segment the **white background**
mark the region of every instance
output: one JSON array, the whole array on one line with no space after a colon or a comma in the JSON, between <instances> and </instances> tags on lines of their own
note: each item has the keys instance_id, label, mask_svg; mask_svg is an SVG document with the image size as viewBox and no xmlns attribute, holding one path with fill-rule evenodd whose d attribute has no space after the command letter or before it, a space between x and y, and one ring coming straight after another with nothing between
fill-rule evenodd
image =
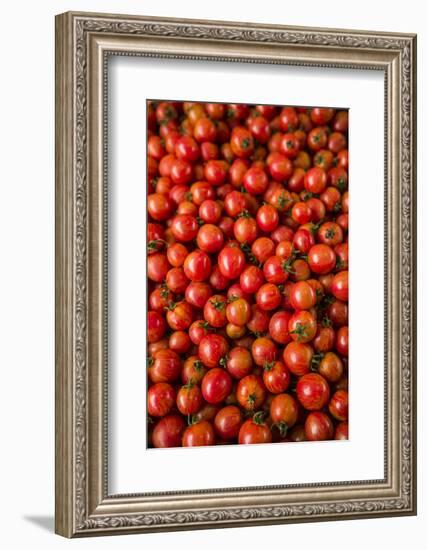
<instances>
[{"instance_id":1,"label":"white background","mask_svg":"<svg viewBox=\"0 0 427 550\"><path fill-rule=\"evenodd\" d=\"M376 71L358 71L228 63L207 64L193 61L117 57L110 60L109 167L109 301L110 330L109 335L109 447L109 490L111 494L324 482L333 481L379 479L384 478L384 416L384 290L383 286L384 200L384 73ZM144 320L146 308L146 258L144 235L146 231L145 206L146 188L144 183L145 159L140 150L145 150L145 98L161 98L169 89L169 82L174 82L173 99L260 103L344 106L350 108L350 183L351 211L360 214L352 217L350 244L352 262L350 304L350 378L351 412L350 441L251 446L218 446L213 448L153 450L145 448L145 405L146 365ZM370 329L366 331L366 303L369 303ZM269 464L269 468L252 469L254 464ZM310 468L314 457L321 468ZM218 463L227 464L226 468L215 468ZM371 200L365 199L368 186ZM180 477L176 472L192 472ZM369 266L369 270L356 268L363 265ZM369 124L375 130L367 133Z\"/></svg>"},{"instance_id":2,"label":"white background","mask_svg":"<svg viewBox=\"0 0 427 550\"><path fill-rule=\"evenodd\" d=\"M371 547L378 542L386 549L421 548L423 535L427 528L426 501L426 477L422 464L426 459L426 404L427 378L425 374L426 344L424 339L426 296L421 280L426 277L425 267L426 225L422 214L427 206L424 185L427 173L420 153L426 149L426 112L422 100L418 109L419 191L419 365L418 383L419 395L419 474L419 512L417 517L264 527L66 541L52 534L54 479L53 375L54 353L53 276L54 150L54 13L72 9L185 17L238 20L303 25L360 28L420 33L418 55L419 64L418 81L420 100L426 87L422 2L407 0L404 4L388 1L347 3L344 8L341 0L320 2L307 0L302 4L282 4L274 0L265 0L261 3L218 1L213 3L146 0L142 2L98 0L35 3L16 0L3 5L1 43L2 69L0 134L1 146L1 175L0 224L1 246L0 347L2 376L0 397L1 439L0 471L2 546L8 549L34 548L53 549L68 547L89 548L138 548L163 549L171 545L178 549L191 548L201 544L206 549L239 545L249 549L275 543L323 549Z\"/></svg>"}]
</instances>

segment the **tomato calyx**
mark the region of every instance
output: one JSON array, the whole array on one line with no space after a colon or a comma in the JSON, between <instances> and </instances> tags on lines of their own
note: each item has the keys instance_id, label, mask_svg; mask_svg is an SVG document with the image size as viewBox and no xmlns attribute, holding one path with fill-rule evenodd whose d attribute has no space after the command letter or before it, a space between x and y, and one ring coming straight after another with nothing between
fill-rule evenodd
<instances>
[{"instance_id":1,"label":"tomato calyx","mask_svg":"<svg viewBox=\"0 0 427 550\"><path fill-rule=\"evenodd\" d=\"M226 355L219 360L219 364L221 367L226 368L227 364L229 358L228 355Z\"/></svg>"},{"instance_id":2,"label":"tomato calyx","mask_svg":"<svg viewBox=\"0 0 427 550\"><path fill-rule=\"evenodd\" d=\"M345 190L347 185L345 179L341 177L339 177L337 182L336 186L340 192L342 194Z\"/></svg>"},{"instance_id":3,"label":"tomato calyx","mask_svg":"<svg viewBox=\"0 0 427 550\"><path fill-rule=\"evenodd\" d=\"M251 145L251 140L248 138L244 138L241 142L241 146L244 150L249 148Z\"/></svg>"},{"instance_id":4,"label":"tomato calyx","mask_svg":"<svg viewBox=\"0 0 427 550\"><path fill-rule=\"evenodd\" d=\"M239 213L237 217L240 218L244 218L248 219L252 217L251 216L248 210L247 211L246 209Z\"/></svg>"},{"instance_id":5,"label":"tomato calyx","mask_svg":"<svg viewBox=\"0 0 427 550\"><path fill-rule=\"evenodd\" d=\"M318 354L314 354L310 363L310 370L313 372L317 372L320 364L324 356L324 354L322 353L316 353Z\"/></svg>"},{"instance_id":6,"label":"tomato calyx","mask_svg":"<svg viewBox=\"0 0 427 550\"><path fill-rule=\"evenodd\" d=\"M241 249L244 253L248 261L252 264L258 267L262 267L262 263L257 260L250 247L247 243L241 243L240 246Z\"/></svg>"},{"instance_id":7,"label":"tomato calyx","mask_svg":"<svg viewBox=\"0 0 427 550\"><path fill-rule=\"evenodd\" d=\"M268 372L272 370L275 364L275 361L271 361L273 362L268 362L264 363L263 368L265 372Z\"/></svg>"},{"instance_id":8,"label":"tomato calyx","mask_svg":"<svg viewBox=\"0 0 427 550\"><path fill-rule=\"evenodd\" d=\"M204 366L202 362L203 361L197 360L193 363L194 368L198 371L202 370Z\"/></svg>"},{"instance_id":9,"label":"tomato calyx","mask_svg":"<svg viewBox=\"0 0 427 550\"><path fill-rule=\"evenodd\" d=\"M150 357L147 357L147 366L149 367L153 366L154 362L154 358L152 356L148 356Z\"/></svg>"},{"instance_id":10,"label":"tomato calyx","mask_svg":"<svg viewBox=\"0 0 427 550\"><path fill-rule=\"evenodd\" d=\"M289 429L289 428L288 424L284 421L280 421L274 424L278 429L282 438L286 436Z\"/></svg>"},{"instance_id":11,"label":"tomato calyx","mask_svg":"<svg viewBox=\"0 0 427 550\"><path fill-rule=\"evenodd\" d=\"M147 415L147 424L154 424L155 422L153 418L151 416Z\"/></svg>"},{"instance_id":12,"label":"tomato calyx","mask_svg":"<svg viewBox=\"0 0 427 550\"><path fill-rule=\"evenodd\" d=\"M287 199L285 194L283 193L281 193L278 198L277 201L278 201L278 205L281 209L285 208L286 204L289 202L291 202L290 199Z\"/></svg>"},{"instance_id":13,"label":"tomato calyx","mask_svg":"<svg viewBox=\"0 0 427 550\"><path fill-rule=\"evenodd\" d=\"M147 245L147 251L150 252L156 251L160 250L160 249L163 244L168 244L162 239L155 239L150 241L149 241Z\"/></svg>"},{"instance_id":14,"label":"tomato calyx","mask_svg":"<svg viewBox=\"0 0 427 550\"><path fill-rule=\"evenodd\" d=\"M264 418L265 414L264 411L258 411L253 415L252 419L255 424L260 425L264 423Z\"/></svg>"},{"instance_id":15,"label":"tomato calyx","mask_svg":"<svg viewBox=\"0 0 427 550\"><path fill-rule=\"evenodd\" d=\"M235 295L230 295L228 298L227 303L231 303L239 299L239 297Z\"/></svg>"},{"instance_id":16,"label":"tomato calyx","mask_svg":"<svg viewBox=\"0 0 427 550\"><path fill-rule=\"evenodd\" d=\"M328 328L332 326L332 322L327 315L325 316L324 316L321 322L322 326L326 328Z\"/></svg>"},{"instance_id":17,"label":"tomato calyx","mask_svg":"<svg viewBox=\"0 0 427 550\"><path fill-rule=\"evenodd\" d=\"M303 338L307 338L308 336L307 327L304 323L297 322L295 329L293 331L289 331L289 334L296 334L297 336L297 341L300 342Z\"/></svg>"},{"instance_id":18,"label":"tomato calyx","mask_svg":"<svg viewBox=\"0 0 427 550\"><path fill-rule=\"evenodd\" d=\"M214 300L213 302L211 298L210 303L217 311L221 311L225 309L227 301Z\"/></svg>"},{"instance_id":19,"label":"tomato calyx","mask_svg":"<svg viewBox=\"0 0 427 550\"><path fill-rule=\"evenodd\" d=\"M249 394L247 400L249 407L252 408L254 407L257 397L255 394Z\"/></svg>"},{"instance_id":20,"label":"tomato calyx","mask_svg":"<svg viewBox=\"0 0 427 550\"><path fill-rule=\"evenodd\" d=\"M199 226L199 227L205 224L205 221L198 216L196 219Z\"/></svg>"},{"instance_id":21,"label":"tomato calyx","mask_svg":"<svg viewBox=\"0 0 427 550\"><path fill-rule=\"evenodd\" d=\"M173 311L176 307L178 304L178 302L170 301L168 305L163 308L166 310Z\"/></svg>"}]
</instances>

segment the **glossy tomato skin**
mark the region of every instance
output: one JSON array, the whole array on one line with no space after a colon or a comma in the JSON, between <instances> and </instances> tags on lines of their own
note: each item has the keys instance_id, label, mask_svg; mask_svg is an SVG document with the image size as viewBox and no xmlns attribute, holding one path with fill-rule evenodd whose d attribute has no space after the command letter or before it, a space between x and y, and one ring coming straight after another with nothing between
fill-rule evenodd
<instances>
[{"instance_id":1,"label":"glossy tomato skin","mask_svg":"<svg viewBox=\"0 0 427 550\"><path fill-rule=\"evenodd\" d=\"M293 375L298 376L302 376L309 373L314 353L310 344L297 342L288 343L283 352L283 359L285 364Z\"/></svg>"},{"instance_id":2,"label":"glossy tomato skin","mask_svg":"<svg viewBox=\"0 0 427 550\"><path fill-rule=\"evenodd\" d=\"M215 435L214 430L211 423L205 420L200 421L187 427L183 434L182 439L182 447L205 446L215 445Z\"/></svg>"},{"instance_id":3,"label":"glossy tomato skin","mask_svg":"<svg viewBox=\"0 0 427 550\"><path fill-rule=\"evenodd\" d=\"M196 219L194 216L187 214L179 214L173 218L172 222L171 227L172 232L176 240L180 242L187 242L191 241L195 239L197 235L199 227Z\"/></svg>"},{"instance_id":4,"label":"glossy tomato skin","mask_svg":"<svg viewBox=\"0 0 427 550\"><path fill-rule=\"evenodd\" d=\"M247 300L241 298L231 301L226 308L226 315L228 322L240 326L245 326L250 319L251 315L251 310L250 305Z\"/></svg>"},{"instance_id":5,"label":"glossy tomato skin","mask_svg":"<svg viewBox=\"0 0 427 550\"><path fill-rule=\"evenodd\" d=\"M201 390L199 386L192 383L182 386L179 390L176 397L176 402L178 410L184 415L190 415L194 414L199 411L203 403L203 399Z\"/></svg>"},{"instance_id":6,"label":"glossy tomato skin","mask_svg":"<svg viewBox=\"0 0 427 550\"><path fill-rule=\"evenodd\" d=\"M298 419L298 404L294 397L286 393L281 393L278 395L274 396L270 404L269 412L273 423L277 425L283 437L287 432L287 431L295 425Z\"/></svg>"},{"instance_id":7,"label":"glossy tomato skin","mask_svg":"<svg viewBox=\"0 0 427 550\"><path fill-rule=\"evenodd\" d=\"M174 382L179 378L181 371L181 361L178 355L174 351L167 349L156 351L152 359L152 364L149 364L148 371L148 376L152 383L161 382Z\"/></svg>"},{"instance_id":8,"label":"glossy tomato skin","mask_svg":"<svg viewBox=\"0 0 427 550\"><path fill-rule=\"evenodd\" d=\"M199 282L205 281L211 273L212 269L212 265L210 257L206 253L201 250L196 250L190 253L185 259L184 264L184 272L190 281Z\"/></svg>"},{"instance_id":9,"label":"glossy tomato skin","mask_svg":"<svg viewBox=\"0 0 427 550\"><path fill-rule=\"evenodd\" d=\"M261 407L266 397L266 390L262 379L258 376L252 374L246 376L239 381L236 391L236 396L239 403L242 408L249 411L257 410Z\"/></svg>"},{"instance_id":10,"label":"glossy tomato skin","mask_svg":"<svg viewBox=\"0 0 427 550\"><path fill-rule=\"evenodd\" d=\"M186 353L190 349L192 342L188 333L184 331L176 331L171 334L169 341L169 348L179 354Z\"/></svg>"},{"instance_id":11,"label":"glossy tomato skin","mask_svg":"<svg viewBox=\"0 0 427 550\"><path fill-rule=\"evenodd\" d=\"M149 416L160 417L164 417L170 412L175 403L176 395L174 388L170 384L161 382L153 384L148 390L147 395L147 408Z\"/></svg>"},{"instance_id":12,"label":"glossy tomato skin","mask_svg":"<svg viewBox=\"0 0 427 550\"><path fill-rule=\"evenodd\" d=\"M205 336L200 342L198 351L200 359L207 368L213 368L219 366L221 360L227 353L229 349L229 346L226 339L221 335L213 333Z\"/></svg>"},{"instance_id":13,"label":"glossy tomato skin","mask_svg":"<svg viewBox=\"0 0 427 550\"><path fill-rule=\"evenodd\" d=\"M253 341L251 352L255 364L262 367L266 363L270 363L276 360L277 352L277 348L273 341L266 337L260 337Z\"/></svg>"},{"instance_id":14,"label":"glossy tomato skin","mask_svg":"<svg viewBox=\"0 0 427 550\"><path fill-rule=\"evenodd\" d=\"M339 300L344 301L348 301L348 271L339 271L334 277L331 288L332 294Z\"/></svg>"},{"instance_id":15,"label":"glossy tomato skin","mask_svg":"<svg viewBox=\"0 0 427 550\"><path fill-rule=\"evenodd\" d=\"M242 347L236 346L230 350L227 356L226 367L231 376L236 379L240 379L248 375L252 372L253 368L253 362L251 353L246 349Z\"/></svg>"},{"instance_id":16,"label":"glossy tomato skin","mask_svg":"<svg viewBox=\"0 0 427 550\"><path fill-rule=\"evenodd\" d=\"M234 246L228 245L222 249L218 256L218 265L221 272L226 278L230 279L234 279L240 276L245 266L245 257L242 251L236 245Z\"/></svg>"},{"instance_id":17,"label":"glossy tomato skin","mask_svg":"<svg viewBox=\"0 0 427 550\"><path fill-rule=\"evenodd\" d=\"M203 397L208 403L217 404L223 401L231 393L232 387L232 380L228 372L221 368L211 368L205 375L202 381L201 386Z\"/></svg>"},{"instance_id":18,"label":"glossy tomato skin","mask_svg":"<svg viewBox=\"0 0 427 550\"><path fill-rule=\"evenodd\" d=\"M261 421L256 421L253 419L247 419L242 425L239 431L238 438L238 444L253 444L272 443L272 434L270 429L267 424Z\"/></svg>"},{"instance_id":19,"label":"glossy tomato skin","mask_svg":"<svg viewBox=\"0 0 427 550\"><path fill-rule=\"evenodd\" d=\"M262 309L266 311L270 311L277 308L281 302L282 297L279 288L274 284L270 283L266 283L261 286L258 290L256 294L256 302L258 306Z\"/></svg>"},{"instance_id":20,"label":"glossy tomato skin","mask_svg":"<svg viewBox=\"0 0 427 550\"><path fill-rule=\"evenodd\" d=\"M168 309L166 316L167 322L171 329L176 331L181 330L186 330L191 324L193 320L193 311L191 305L184 301L183 301L176 304L174 303L169 304Z\"/></svg>"},{"instance_id":21,"label":"glossy tomato skin","mask_svg":"<svg viewBox=\"0 0 427 550\"><path fill-rule=\"evenodd\" d=\"M341 421L348 421L348 392L345 390L337 390L332 396L330 401L328 407L330 413L336 420Z\"/></svg>"},{"instance_id":22,"label":"glossy tomato skin","mask_svg":"<svg viewBox=\"0 0 427 550\"><path fill-rule=\"evenodd\" d=\"M201 250L207 253L212 254L220 251L224 243L224 235L221 229L215 225L210 224L206 224L201 226L198 232L197 237L197 244L200 249Z\"/></svg>"},{"instance_id":23,"label":"glossy tomato skin","mask_svg":"<svg viewBox=\"0 0 427 550\"><path fill-rule=\"evenodd\" d=\"M329 416L322 412L311 412L307 417L305 423L305 432L306 436L309 441L318 441L329 440L333 438L334 432L333 424Z\"/></svg>"},{"instance_id":24,"label":"glossy tomato skin","mask_svg":"<svg viewBox=\"0 0 427 550\"><path fill-rule=\"evenodd\" d=\"M338 352L340 354L346 357L348 356L349 346L349 333L348 326L341 326L337 331L336 335L335 348Z\"/></svg>"},{"instance_id":25,"label":"glossy tomato skin","mask_svg":"<svg viewBox=\"0 0 427 550\"><path fill-rule=\"evenodd\" d=\"M317 369L318 373L322 375L328 382L335 383L340 379L343 373L343 363L340 357L335 353L329 350L322 358Z\"/></svg>"},{"instance_id":26,"label":"glossy tomato skin","mask_svg":"<svg viewBox=\"0 0 427 550\"><path fill-rule=\"evenodd\" d=\"M317 329L317 324L313 314L310 312L305 310L301 310L293 314L290 319L288 325L289 333L294 341L301 343L305 343L309 342L314 339Z\"/></svg>"},{"instance_id":27,"label":"glossy tomato skin","mask_svg":"<svg viewBox=\"0 0 427 550\"><path fill-rule=\"evenodd\" d=\"M285 345L291 341L291 337L288 330L289 321L292 315L287 311L279 311L274 313L270 319L269 324L268 330L271 337L274 341L280 344Z\"/></svg>"},{"instance_id":28,"label":"glossy tomato skin","mask_svg":"<svg viewBox=\"0 0 427 550\"><path fill-rule=\"evenodd\" d=\"M205 282L190 282L185 291L185 298L188 303L192 306L199 309L203 308L209 298L213 295L213 291L211 286Z\"/></svg>"},{"instance_id":29,"label":"glossy tomato skin","mask_svg":"<svg viewBox=\"0 0 427 550\"><path fill-rule=\"evenodd\" d=\"M310 250L308 254L308 263L311 269L314 273L323 275L332 271L335 266L336 262L336 256L332 248L325 244L315 244Z\"/></svg>"},{"instance_id":30,"label":"glossy tomato skin","mask_svg":"<svg viewBox=\"0 0 427 550\"><path fill-rule=\"evenodd\" d=\"M198 356L189 356L184 362L181 373L181 380L184 385L191 384L199 384L203 378L206 372L206 369L201 361Z\"/></svg>"},{"instance_id":31,"label":"glossy tomato skin","mask_svg":"<svg viewBox=\"0 0 427 550\"><path fill-rule=\"evenodd\" d=\"M304 375L298 380L296 388L296 393L298 400L305 409L312 411L322 409L327 403L329 399L330 391L327 381L320 375L316 373L310 373Z\"/></svg>"},{"instance_id":32,"label":"glossy tomato skin","mask_svg":"<svg viewBox=\"0 0 427 550\"><path fill-rule=\"evenodd\" d=\"M296 310L308 310L314 307L317 300L315 291L310 284L305 281L299 281L294 284L291 291L290 298L290 302L292 307Z\"/></svg>"},{"instance_id":33,"label":"glossy tomato skin","mask_svg":"<svg viewBox=\"0 0 427 550\"><path fill-rule=\"evenodd\" d=\"M165 281L170 265L165 254L161 252L157 252L148 256L147 261L147 276L149 279L158 283L161 283Z\"/></svg>"},{"instance_id":34,"label":"glossy tomato skin","mask_svg":"<svg viewBox=\"0 0 427 550\"><path fill-rule=\"evenodd\" d=\"M263 381L266 388L270 393L274 394L278 394L286 391L290 385L291 379L291 375L289 370L284 363L280 361L276 361L273 363L268 363L264 365L263 376Z\"/></svg>"},{"instance_id":35,"label":"glossy tomato skin","mask_svg":"<svg viewBox=\"0 0 427 550\"><path fill-rule=\"evenodd\" d=\"M265 281L264 277L263 272L258 266L250 265L244 269L240 275L239 283L242 290L248 294L252 294L258 291L258 290Z\"/></svg>"},{"instance_id":36,"label":"glossy tomato skin","mask_svg":"<svg viewBox=\"0 0 427 550\"><path fill-rule=\"evenodd\" d=\"M160 313L156 311L149 311L147 315L147 338L149 343L153 343L159 341L164 336L166 328L166 324L164 319Z\"/></svg>"},{"instance_id":37,"label":"glossy tomato skin","mask_svg":"<svg viewBox=\"0 0 427 550\"><path fill-rule=\"evenodd\" d=\"M185 423L182 416L174 414L172 415L168 415L160 419L154 427L152 435L152 440L153 446L157 448L178 447L182 446L182 435L185 429Z\"/></svg>"},{"instance_id":38,"label":"glossy tomato skin","mask_svg":"<svg viewBox=\"0 0 427 550\"><path fill-rule=\"evenodd\" d=\"M226 309L227 305L227 300L224 296L220 295L213 295L206 303L203 310L204 318L212 327L218 328L226 325L227 323Z\"/></svg>"},{"instance_id":39,"label":"glossy tomato skin","mask_svg":"<svg viewBox=\"0 0 427 550\"><path fill-rule=\"evenodd\" d=\"M342 422L338 423L335 429L335 435L334 439L337 440L348 440L348 422Z\"/></svg>"},{"instance_id":40,"label":"glossy tomato skin","mask_svg":"<svg viewBox=\"0 0 427 550\"><path fill-rule=\"evenodd\" d=\"M230 440L237 438L243 421L243 417L239 408L233 405L229 405L219 410L215 417L214 422L215 431L221 439Z\"/></svg>"}]
</instances>

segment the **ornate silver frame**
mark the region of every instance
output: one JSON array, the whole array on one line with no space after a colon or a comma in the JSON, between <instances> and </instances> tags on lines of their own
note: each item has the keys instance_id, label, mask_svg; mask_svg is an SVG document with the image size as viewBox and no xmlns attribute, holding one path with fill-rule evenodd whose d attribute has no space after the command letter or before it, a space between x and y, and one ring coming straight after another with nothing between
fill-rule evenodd
<instances>
[{"instance_id":1,"label":"ornate silver frame","mask_svg":"<svg viewBox=\"0 0 427 550\"><path fill-rule=\"evenodd\" d=\"M56 407L56 533L69 537L155 531L405 515L416 514L416 425L415 421L416 343L416 260L415 180L416 36L407 34L321 29L80 13L66 13L56 17ZM105 246L106 60L108 55L141 55L157 57L292 64L303 66L361 68L384 71L385 78L386 243L387 302L386 321L386 422L385 479L360 482L151 494L109 495L107 491L105 297L104 275L106 256Z\"/></svg>"}]
</instances>

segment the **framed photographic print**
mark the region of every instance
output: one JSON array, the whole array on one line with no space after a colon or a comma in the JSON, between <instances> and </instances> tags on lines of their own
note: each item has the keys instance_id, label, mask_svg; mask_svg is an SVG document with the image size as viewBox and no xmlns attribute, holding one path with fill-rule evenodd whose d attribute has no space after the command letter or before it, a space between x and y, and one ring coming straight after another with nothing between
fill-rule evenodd
<instances>
[{"instance_id":1,"label":"framed photographic print","mask_svg":"<svg viewBox=\"0 0 427 550\"><path fill-rule=\"evenodd\" d=\"M56 533L68 537L416 514L415 333L415 180L416 36L408 34L305 28L67 12L56 19Z\"/></svg>"}]
</instances>

